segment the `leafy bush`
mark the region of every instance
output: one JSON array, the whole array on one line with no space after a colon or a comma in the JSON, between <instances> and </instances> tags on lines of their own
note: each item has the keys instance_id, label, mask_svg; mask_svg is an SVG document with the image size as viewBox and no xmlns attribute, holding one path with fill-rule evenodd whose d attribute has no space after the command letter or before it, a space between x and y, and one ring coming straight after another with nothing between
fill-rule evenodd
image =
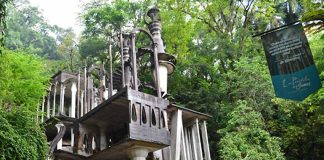
<instances>
[{"instance_id":1,"label":"leafy bush","mask_svg":"<svg viewBox=\"0 0 324 160\"><path fill-rule=\"evenodd\" d=\"M265 125L263 121L262 116L259 112L255 111L252 107L248 105L247 101L239 101L237 105L232 112L230 112L228 116L230 119L227 124L226 128L219 130L219 132L223 137L220 141L220 153L222 158L226 160L239 159L262 159L266 160L271 159L277 159L275 160L285 159L281 150L280 145L279 138L271 136L265 129Z\"/></svg>"},{"instance_id":2,"label":"leafy bush","mask_svg":"<svg viewBox=\"0 0 324 160\"><path fill-rule=\"evenodd\" d=\"M2 54L0 57L0 129L0 160L12 160L33 159L37 160L46 158L47 145L47 141L44 133L44 129L35 121L36 115L36 109L44 93L47 80L45 72L45 68L41 62L41 59L33 55L29 55L19 52L14 52L1 48Z\"/></svg>"},{"instance_id":3,"label":"leafy bush","mask_svg":"<svg viewBox=\"0 0 324 160\"><path fill-rule=\"evenodd\" d=\"M32 115L34 113L22 107L18 109L14 109L9 112L2 108L0 110L0 159L3 160L7 159L8 160L16 160L31 159L38 160L46 158L47 145L47 141L45 136L44 131L34 120Z\"/></svg>"}]
</instances>

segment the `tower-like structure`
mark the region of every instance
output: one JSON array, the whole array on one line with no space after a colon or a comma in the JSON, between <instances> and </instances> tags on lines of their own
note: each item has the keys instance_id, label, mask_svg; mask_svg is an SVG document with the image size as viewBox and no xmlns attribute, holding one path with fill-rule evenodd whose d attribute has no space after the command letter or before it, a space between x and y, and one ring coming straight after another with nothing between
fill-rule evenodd
<instances>
[{"instance_id":1,"label":"tower-like structure","mask_svg":"<svg viewBox=\"0 0 324 160\"><path fill-rule=\"evenodd\" d=\"M105 71L104 64L87 68L82 72L76 73L60 72L52 77L52 82L48 94L44 99L40 111L39 118L46 127L46 133L50 146L49 154L51 159L61 159L118 160L125 160L129 159L136 160L154 159L165 160L200 160L204 159L210 160L206 121L211 116L172 104L167 99L167 78L174 70L175 58L164 51L164 45L161 36L161 24L159 20L159 9L153 8L148 11L147 15L151 21L146 21L149 31L142 28L135 28L129 33L120 33L120 66L113 71L111 49L109 50L110 60L109 72ZM138 79L138 60L145 55L150 57L153 83L151 87L152 93L145 93L140 88L146 87ZM138 33L144 33L152 43L148 46L136 48L136 37ZM92 77L98 77L97 81Z\"/></svg>"}]
</instances>

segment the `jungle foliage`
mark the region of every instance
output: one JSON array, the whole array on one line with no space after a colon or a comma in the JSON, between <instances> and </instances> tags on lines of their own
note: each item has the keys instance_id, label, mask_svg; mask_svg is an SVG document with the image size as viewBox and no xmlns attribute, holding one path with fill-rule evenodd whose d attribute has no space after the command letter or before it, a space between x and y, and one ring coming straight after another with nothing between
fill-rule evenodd
<instances>
[{"instance_id":1,"label":"jungle foliage","mask_svg":"<svg viewBox=\"0 0 324 160\"><path fill-rule=\"evenodd\" d=\"M36 157L43 160L46 140L42 138L42 129L32 123L35 109L43 94L46 83L46 75L41 61L45 62L47 71L53 73L60 69L75 71L89 65L107 61L107 55L108 43L116 45L118 41L116 34L121 30L128 31L135 26L143 27L144 16L149 7L156 6L161 10L162 30L162 36L168 53L177 57L176 71L169 77L170 100L177 103L213 116L208 122L208 129L212 159L323 159L324 141L324 91L323 87L303 101L299 102L281 99L275 97L260 38L253 35L278 26L298 20L302 20L312 52L322 83L324 82L324 55L323 6L322 1L296 0L250 0L178 1L174 0L156 1L145 0L137 1L118 0L112 1L95 0L85 4L81 17L85 30L78 40L72 31L49 25L45 22L37 8L29 6L21 0L17 0L12 4L22 4L8 10L8 29L5 46L12 50L20 50L27 53L9 51L5 49L1 50L7 53L0 58L0 99L1 106L0 121L0 139L0 154L7 152L1 159L26 159L22 156ZM118 64L118 48L113 46L113 56ZM32 144L32 149L24 148L25 144ZM25 154L12 154L18 151ZM40 60L36 55L45 58ZM2 148L13 148L7 151ZM145 41L144 37L138 38ZM14 117L18 114L23 116ZM23 144L20 148L18 144Z\"/></svg>"},{"instance_id":2,"label":"jungle foliage","mask_svg":"<svg viewBox=\"0 0 324 160\"><path fill-rule=\"evenodd\" d=\"M41 12L40 9L31 5L28 0L12 0L12 2L7 5L8 10L7 14L6 23L7 28L6 30L6 36L4 42L4 46L9 49L14 50L21 51L36 55L43 57L46 62L50 66L49 68L53 74L60 70L72 70L78 67L76 62L79 58L79 54L77 44L75 41L75 34L71 28L64 29L56 25L51 25L46 21Z\"/></svg>"},{"instance_id":3,"label":"jungle foliage","mask_svg":"<svg viewBox=\"0 0 324 160\"><path fill-rule=\"evenodd\" d=\"M176 70L170 78L169 86L172 97L170 99L187 107L211 114L213 118L208 123L209 135L213 159L323 159L320 151L324 149L323 132L323 88L301 102L297 102L275 98L262 46L259 37L253 37L253 35L275 27L293 22L299 19L305 20L312 11L320 13L323 9L318 2L291 0L272 1L268 0L226 1L221 0L211 1L150 1L132 2L120 0L112 2L94 1L85 8L83 23L87 26L82 38L90 38L94 36L109 38L110 34L120 30L127 31L127 27L122 28L122 23L131 26L144 26L139 21L136 13L143 13L142 9L151 6L158 6L161 11L161 16L163 27L162 32L167 52L177 57L177 63ZM323 32L320 26L324 24L320 14L313 18L307 19L305 23L308 37L314 57L320 76L323 81ZM308 27L318 26L315 32L308 32ZM137 12L133 12L134 7ZM92 8L88 6L97 6Z\"/></svg>"},{"instance_id":4,"label":"jungle foliage","mask_svg":"<svg viewBox=\"0 0 324 160\"><path fill-rule=\"evenodd\" d=\"M0 57L0 116L0 159L3 160L33 159L45 159L47 155L47 141L44 133L44 129L36 122L36 111L40 101L45 92L48 78L44 65L41 59L33 55L26 54L21 52L15 52L1 48L3 54Z\"/></svg>"}]
</instances>

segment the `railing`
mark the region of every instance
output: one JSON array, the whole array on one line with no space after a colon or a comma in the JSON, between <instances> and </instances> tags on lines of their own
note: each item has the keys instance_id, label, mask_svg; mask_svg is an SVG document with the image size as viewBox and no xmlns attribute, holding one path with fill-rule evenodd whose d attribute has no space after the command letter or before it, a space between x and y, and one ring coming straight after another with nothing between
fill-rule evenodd
<instances>
[{"instance_id":1,"label":"railing","mask_svg":"<svg viewBox=\"0 0 324 160\"><path fill-rule=\"evenodd\" d=\"M207 131L206 124L206 119L211 116L205 114L194 111L189 109L176 107L177 106L171 106L170 109L172 113L171 117L171 146L162 150L163 158L159 157L162 160L211 160L209 146Z\"/></svg>"},{"instance_id":2,"label":"railing","mask_svg":"<svg viewBox=\"0 0 324 160\"><path fill-rule=\"evenodd\" d=\"M79 73L77 74L65 72L59 72L53 79L49 88L47 96L43 97L41 108L41 113L39 118L41 123L52 117L59 116L65 116L73 118L77 118L81 117L85 114L90 111L106 99L108 99L107 90L105 83L104 77L100 79L100 86L95 88L93 80L90 76L91 72L90 74L85 68L85 72L83 74Z\"/></svg>"}]
</instances>

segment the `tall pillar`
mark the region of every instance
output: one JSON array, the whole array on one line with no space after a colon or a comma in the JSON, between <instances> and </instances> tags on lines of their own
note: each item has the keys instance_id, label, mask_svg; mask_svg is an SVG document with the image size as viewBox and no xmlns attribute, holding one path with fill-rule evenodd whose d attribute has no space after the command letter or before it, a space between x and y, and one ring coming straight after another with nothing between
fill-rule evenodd
<instances>
[{"instance_id":1,"label":"tall pillar","mask_svg":"<svg viewBox=\"0 0 324 160\"><path fill-rule=\"evenodd\" d=\"M168 119L168 114L166 110L161 111L163 112L163 119L165 123L165 127L168 131L169 128ZM162 117L161 116L161 118L162 118Z\"/></svg>"},{"instance_id":2,"label":"tall pillar","mask_svg":"<svg viewBox=\"0 0 324 160\"><path fill-rule=\"evenodd\" d=\"M198 145L197 147L197 140L195 134L195 130L194 126L193 126L189 128L190 142L192 146L192 156L194 160L198 160L198 156L197 149Z\"/></svg>"},{"instance_id":3,"label":"tall pillar","mask_svg":"<svg viewBox=\"0 0 324 160\"><path fill-rule=\"evenodd\" d=\"M173 160L180 160L180 152L181 140L182 122L182 110L176 110L174 114L173 112L171 123L171 158Z\"/></svg>"},{"instance_id":4,"label":"tall pillar","mask_svg":"<svg viewBox=\"0 0 324 160\"><path fill-rule=\"evenodd\" d=\"M137 148L133 148L128 151L129 158L132 160L146 160L147 155L148 157L149 149L142 147L135 147Z\"/></svg>"},{"instance_id":5,"label":"tall pillar","mask_svg":"<svg viewBox=\"0 0 324 160\"><path fill-rule=\"evenodd\" d=\"M162 160L171 160L171 152L170 151L171 149L170 148L172 147L168 146L170 147L166 147L162 149L162 156L163 156Z\"/></svg>"},{"instance_id":6,"label":"tall pillar","mask_svg":"<svg viewBox=\"0 0 324 160\"><path fill-rule=\"evenodd\" d=\"M83 106L84 110L84 114L88 113L87 112L87 88L88 90L87 85L88 87L87 82L88 84L87 79L87 70L88 69L84 68L84 102Z\"/></svg>"},{"instance_id":7,"label":"tall pillar","mask_svg":"<svg viewBox=\"0 0 324 160\"><path fill-rule=\"evenodd\" d=\"M57 143L57 147L58 151L60 149L62 149L62 137L59 142ZM64 125L60 123L55 125L57 128L58 132L56 133L59 133L61 129L62 125L63 127Z\"/></svg>"},{"instance_id":8,"label":"tall pillar","mask_svg":"<svg viewBox=\"0 0 324 160\"><path fill-rule=\"evenodd\" d=\"M110 42L109 45L109 63L110 61L109 66L109 89L110 87L109 93L109 97L113 96L112 95L113 87L113 63L112 65L113 61L112 52L112 46Z\"/></svg>"},{"instance_id":9,"label":"tall pillar","mask_svg":"<svg viewBox=\"0 0 324 160\"><path fill-rule=\"evenodd\" d=\"M102 103L104 99L104 92L106 87L105 80L106 80L105 76L104 63L100 65L100 84L98 90L99 88L99 96L100 94L99 98Z\"/></svg>"},{"instance_id":10,"label":"tall pillar","mask_svg":"<svg viewBox=\"0 0 324 160\"><path fill-rule=\"evenodd\" d=\"M52 116L56 116L55 115L56 110L55 112L56 109L56 105L55 107L56 103L56 92L57 86L57 82L55 82L54 88L53 101L53 105Z\"/></svg>"},{"instance_id":11,"label":"tall pillar","mask_svg":"<svg viewBox=\"0 0 324 160\"><path fill-rule=\"evenodd\" d=\"M36 123L38 123L39 119L39 110L40 104L38 102L37 106L36 117Z\"/></svg>"},{"instance_id":12,"label":"tall pillar","mask_svg":"<svg viewBox=\"0 0 324 160\"><path fill-rule=\"evenodd\" d=\"M76 82L72 82L71 91L71 104L70 117L75 118L76 116L76 99L77 87ZM74 137L73 128L71 128L71 147L75 146L74 145Z\"/></svg>"},{"instance_id":13,"label":"tall pillar","mask_svg":"<svg viewBox=\"0 0 324 160\"><path fill-rule=\"evenodd\" d=\"M136 34L134 33L132 33L131 36L131 62L133 66L131 67L133 67L132 71L132 75L133 81L132 80L133 85L133 89L137 91L138 91L138 86L137 75L138 77L137 72L137 64L136 53L135 38Z\"/></svg>"},{"instance_id":14,"label":"tall pillar","mask_svg":"<svg viewBox=\"0 0 324 160\"><path fill-rule=\"evenodd\" d=\"M106 87L103 94L103 100L107 100L109 98L108 94L109 96L108 89Z\"/></svg>"},{"instance_id":15,"label":"tall pillar","mask_svg":"<svg viewBox=\"0 0 324 160\"><path fill-rule=\"evenodd\" d=\"M63 114L64 114L64 100L65 88L66 88L63 83L61 83L61 87L60 90L61 88L60 99L60 113Z\"/></svg>"},{"instance_id":16,"label":"tall pillar","mask_svg":"<svg viewBox=\"0 0 324 160\"><path fill-rule=\"evenodd\" d=\"M154 152L153 153L154 158L159 159L157 160L162 160L163 158L162 149L158 150Z\"/></svg>"},{"instance_id":17,"label":"tall pillar","mask_svg":"<svg viewBox=\"0 0 324 160\"><path fill-rule=\"evenodd\" d=\"M95 97L94 99L93 108L97 107L98 103L100 103L99 100L99 98Z\"/></svg>"},{"instance_id":18,"label":"tall pillar","mask_svg":"<svg viewBox=\"0 0 324 160\"><path fill-rule=\"evenodd\" d=\"M58 114L62 113L61 112L62 99L62 95L63 85L64 84L60 83L60 90L59 97L59 101Z\"/></svg>"},{"instance_id":19,"label":"tall pillar","mask_svg":"<svg viewBox=\"0 0 324 160\"><path fill-rule=\"evenodd\" d=\"M91 105L92 107L91 103L92 105L91 100L92 93L91 90L92 92L91 79L89 75L87 78L87 85L88 83L87 88L87 95L86 93L87 101L86 105L87 103L86 107L87 105L86 109L86 113L90 111L91 109Z\"/></svg>"},{"instance_id":20,"label":"tall pillar","mask_svg":"<svg viewBox=\"0 0 324 160\"><path fill-rule=\"evenodd\" d=\"M78 73L77 86L77 91L76 106L76 117L79 118L81 117L80 112L81 114L80 109L80 95L81 91L80 93L81 88L80 79L81 81L80 73L80 69Z\"/></svg>"},{"instance_id":21,"label":"tall pillar","mask_svg":"<svg viewBox=\"0 0 324 160\"><path fill-rule=\"evenodd\" d=\"M181 141L180 145L181 155L180 153L181 160L188 160L187 155L188 157L186 149L186 144L184 134L184 129L182 126L181 131Z\"/></svg>"},{"instance_id":22,"label":"tall pillar","mask_svg":"<svg viewBox=\"0 0 324 160\"><path fill-rule=\"evenodd\" d=\"M204 150L205 158L205 160L211 160L210 152L209 147L208 137L207 132L206 121L203 121L203 122L200 127L201 127L201 131Z\"/></svg>"},{"instance_id":23,"label":"tall pillar","mask_svg":"<svg viewBox=\"0 0 324 160\"><path fill-rule=\"evenodd\" d=\"M71 91L71 113L70 117L75 118L76 116L76 97L77 89L76 82L72 82Z\"/></svg>"},{"instance_id":24,"label":"tall pillar","mask_svg":"<svg viewBox=\"0 0 324 160\"><path fill-rule=\"evenodd\" d=\"M92 151L96 149L96 145L95 136L92 136L92 144L91 142L92 146Z\"/></svg>"},{"instance_id":25,"label":"tall pillar","mask_svg":"<svg viewBox=\"0 0 324 160\"><path fill-rule=\"evenodd\" d=\"M75 146L74 145L74 135L73 128L71 128L71 147Z\"/></svg>"},{"instance_id":26,"label":"tall pillar","mask_svg":"<svg viewBox=\"0 0 324 160\"><path fill-rule=\"evenodd\" d=\"M91 90L90 94L91 92L91 97L90 101L91 103L91 107L89 111L93 109L94 107L95 109L95 91L93 85L93 79L91 79L90 83L91 81Z\"/></svg>"},{"instance_id":27,"label":"tall pillar","mask_svg":"<svg viewBox=\"0 0 324 160\"><path fill-rule=\"evenodd\" d=\"M191 145L189 142L188 128L184 128L183 131L184 140L185 146L184 150L186 155L187 155L188 159L189 160L192 158Z\"/></svg>"},{"instance_id":28,"label":"tall pillar","mask_svg":"<svg viewBox=\"0 0 324 160\"><path fill-rule=\"evenodd\" d=\"M94 107L95 109L95 94L96 92L94 87L93 86L93 81L92 79L92 84L91 97L91 111Z\"/></svg>"},{"instance_id":29,"label":"tall pillar","mask_svg":"<svg viewBox=\"0 0 324 160\"><path fill-rule=\"evenodd\" d=\"M102 150L106 149L107 146L106 139L107 141L106 136L105 129L103 128L101 128L100 131L100 150Z\"/></svg>"},{"instance_id":30,"label":"tall pillar","mask_svg":"<svg viewBox=\"0 0 324 160\"><path fill-rule=\"evenodd\" d=\"M123 49L122 47L123 56L122 58L124 62L124 78L123 76L124 80L124 83L123 88L126 84L126 86L130 86L131 78L130 62L129 45L130 36L128 34L124 34L122 35L123 39L122 43Z\"/></svg>"},{"instance_id":31,"label":"tall pillar","mask_svg":"<svg viewBox=\"0 0 324 160\"><path fill-rule=\"evenodd\" d=\"M80 100L81 104L80 105L80 116L81 118L84 114L84 91L83 90L81 91Z\"/></svg>"},{"instance_id":32,"label":"tall pillar","mask_svg":"<svg viewBox=\"0 0 324 160\"><path fill-rule=\"evenodd\" d=\"M43 95L42 106L42 110L41 121L43 124L44 120L44 109L45 101L45 97Z\"/></svg>"},{"instance_id":33,"label":"tall pillar","mask_svg":"<svg viewBox=\"0 0 324 160\"><path fill-rule=\"evenodd\" d=\"M47 118L50 118L50 103L51 91L52 85L51 87L50 85L49 90L47 97Z\"/></svg>"},{"instance_id":34,"label":"tall pillar","mask_svg":"<svg viewBox=\"0 0 324 160\"><path fill-rule=\"evenodd\" d=\"M194 122L193 129L193 134L194 132L193 136L195 139L195 140L196 144L195 142L196 151L198 159L203 159L201 144L200 136L199 125L198 119L196 118Z\"/></svg>"}]
</instances>

